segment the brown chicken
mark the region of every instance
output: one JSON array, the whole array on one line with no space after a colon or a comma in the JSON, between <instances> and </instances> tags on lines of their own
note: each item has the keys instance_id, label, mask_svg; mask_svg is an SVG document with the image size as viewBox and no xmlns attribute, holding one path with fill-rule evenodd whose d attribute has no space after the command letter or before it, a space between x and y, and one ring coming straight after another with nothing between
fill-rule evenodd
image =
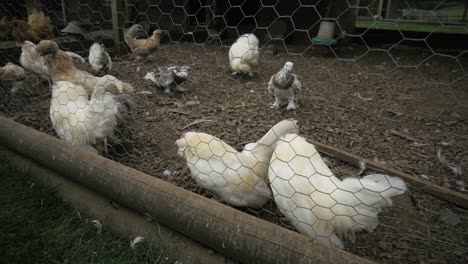
<instances>
[{"instance_id":1,"label":"brown chicken","mask_svg":"<svg viewBox=\"0 0 468 264\"><path fill-rule=\"evenodd\" d=\"M50 22L50 18L44 15L43 11L38 11L34 9L28 18L28 22L21 20L12 20L11 24L13 30L13 34L16 40L21 43L27 40L29 41L36 42L40 41L42 39L51 39L54 37L53 32L53 27Z\"/></svg>"},{"instance_id":2,"label":"brown chicken","mask_svg":"<svg viewBox=\"0 0 468 264\"><path fill-rule=\"evenodd\" d=\"M106 91L116 94L125 93L130 95L133 91L133 87L129 84L125 83L110 75L106 75L102 77L97 77L85 71L80 70L76 68L71 57L65 52L61 50L56 42L49 40L42 40L36 47L36 51L43 56L44 56L46 64L49 69L50 75L52 82L63 81L68 81L83 86L90 97L96 84L105 78L105 85Z\"/></svg>"},{"instance_id":3,"label":"brown chicken","mask_svg":"<svg viewBox=\"0 0 468 264\"><path fill-rule=\"evenodd\" d=\"M161 37L163 33L163 31L158 29L152 32L154 33L147 39L138 39L127 34L125 40L127 44L130 48L132 52L133 56L131 57L146 57L159 49Z\"/></svg>"}]
</instances>

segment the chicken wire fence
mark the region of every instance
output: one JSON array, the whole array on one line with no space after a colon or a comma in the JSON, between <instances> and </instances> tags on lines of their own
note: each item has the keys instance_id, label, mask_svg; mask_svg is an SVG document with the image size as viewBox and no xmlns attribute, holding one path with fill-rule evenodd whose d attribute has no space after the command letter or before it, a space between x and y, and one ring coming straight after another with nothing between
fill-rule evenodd
<instances>
[{"instance_id":1,"label":"chicken wire fence","mask_svg":"<svg viewBox=\"0 0 468 264\"><path fill-rule=\"evenodd\" d=\"M402 179L381 174L364 166L356 167L328 154L318 152L311 139L343 149L365 158L406 172L447 188L465 193L463 169L468 159L467 120L468 94L467 90L468 52L463 45L467 40L466 8L461 1L300 1L76 1L2 1L0 29L2 69L0 73L2 87L1 114L19 122L139 170L305 235L321 243L337 247L379 262L407 262L466 263L467 211L427 194L423 188L413 188Z\"/></svg>"}]
</instances>

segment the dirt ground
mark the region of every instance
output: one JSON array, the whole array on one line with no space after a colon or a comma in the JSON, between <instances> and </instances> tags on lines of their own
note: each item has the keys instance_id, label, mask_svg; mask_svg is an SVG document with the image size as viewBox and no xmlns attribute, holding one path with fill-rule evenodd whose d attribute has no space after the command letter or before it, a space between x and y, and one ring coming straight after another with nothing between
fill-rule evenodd
<instances>
[{"instance_id":1,"label":"dirt ground","mask_svg":"<svg viewBox=\"0 0 468 264\"><path fill-rule=\"evenodd\" d=\"M263 53L257 76L252 79L232 80L229 76L227 49L216 44L197 45L188 43L166 44L150 63L116 60L111 74L134 85L137 92L149 91L153 94L136 94L136 121L121 144L113 144L109 158L197 193L216 199L209 193L197 186L183 160L177 156L174 141L186 125L201 119L211 120L192 125L188 129L213 134L240 150L245 143L257 141L271 126L282 119L293 117L299 120L301 132L307 137L345 150L367 159L374 160L438 184L445 182L454 190L462 191L460 183L467 182L463 175L456 175L438 160L437 153L439 149L449 162L460 165L463 171L468 168L468 80L465 74L468 70L468 56L466 52L454 60L438 55L426 60L432 52L421 48L398 47L389 52L377 51L368 52L364 46L354 45L337 49L333 52L323 49L288 51L302 55L294 55ZM374 232L357 234L355 243L346 244L346 251L380 262L389 263L468 263L468 212L428 195L420 190L411 189L410 194L397 198L394 207L384 209L380 218L382 223ZM11 96L5 90L0 105L3 113L16 121L55 136L49 117L50 88L30 78L31 87ZM294 71L303 79L303 90L300 94L300 107L294 112L269 109L273 99L267 92L267 81L289 60L295 63ZM190 89L186 94L167 95L153 86L151 82L142 79L145 73L158 66L193 64L193 72L184 87ZM275 207L272 200L263 210L238 209L292 229ZM330 157L333 163L332 170L339 176L355 176L357 169ZM448 208L462 220L453 227L439 219ZM169 177L162 176L164 169L173 172ZM80 68L93 72L89 65L79 65ZM443 51L455 56L458 51Z\"/></svg>"}]
</instances>

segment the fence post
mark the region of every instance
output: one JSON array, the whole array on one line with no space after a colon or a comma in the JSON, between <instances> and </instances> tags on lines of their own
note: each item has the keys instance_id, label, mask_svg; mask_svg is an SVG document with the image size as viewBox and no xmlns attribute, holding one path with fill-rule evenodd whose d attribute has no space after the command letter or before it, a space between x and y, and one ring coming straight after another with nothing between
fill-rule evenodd
<instances>
[{"instance_id":1,"label":"fence post","mask_svg":"<svg viewBox=\"0 0 468 264\"><path fill-rule=\"evenodd\" d=\"M118 12L122 10L122 1L120 0L111 0L111 11L112 19L113 37L115 44L115 52L117 56L122 56L125 52L126 54L125 49L123 42L123 27L124 29L123 23L124 25L123 20L121 16L119 16Z\"/></svg>"}]
</instances>

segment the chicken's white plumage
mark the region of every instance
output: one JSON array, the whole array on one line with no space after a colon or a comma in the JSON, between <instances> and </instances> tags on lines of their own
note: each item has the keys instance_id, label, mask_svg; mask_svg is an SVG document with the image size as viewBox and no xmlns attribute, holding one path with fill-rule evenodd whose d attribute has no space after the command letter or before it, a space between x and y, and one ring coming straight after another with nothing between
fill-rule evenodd
<instances>
[{"instance_id":1,"label":"chicken's white plumage","mask_svg":"<svg viewBox=\"0 0 468 264\"><path fill-rule=\"evenodd\" d=\"M271 191L266 183L268 168L268 163L272 154L274 145L280 136L292 132L297 132L297 121L293 120L284 120L275 125L268 133L257 142L248 144L243 152L239 152L220 139L211 135L204 133L188 132L175 142L179 149L178 154L186 160L192 176L202 187L212 191L218 195L225 201L235 206L245 206L254 208L258 208L265 204L271 197Z\"/></svg>"},{"instance_id":2,"label":"chicken's white plumage","mask_svg":"<svg viewBox=\"0 0 468 264\"><path fill-rule=\"evenodd\" d=\"M260 55L259 48L259 41L257 37L253 34L244 34L239 37L236 41L230 48L229 53L229 57L230 65L235 74L247 74L252 75L254 71L258 64L258 60Z\"/></svg>"},{"instance_id":3,"label":"chicken's white plumage","mask_svg":"<svg viewBox=\"0 0 468 264\"><path fill-rule=\"evenodd\" d=\"M111 70L112 66L112 61L110 56L106 50L105 49L104 45L99 43L95 43L90 47L88 59L91 66L96 72L98 72L102 71L107 72Z\"/></svg>"},{"instance_id":4,"label":"chicken's white plumage","mask_svg":"<svg viewBox=\"0 0 468 264\"><path fill-rule=\"evenodd\" d=\"M382 207L392 205L391 197L404 193L407 185L400 178L379 174L369 175L362 178L346 178L341 180L334 176L313 145L309 143L302 137L296 134L289 134L279 139L271 159L268 174L270 184L276 204L280 210L300 232L326 245L331 245L340 248L344 247L343 243L340 238L354 241L355 232L363 230L370 232L378 225L378 215Z\"/></svg>"},{"instance_id":5,"label":"chicken's white plumage","mask_svg":"<svg viewBox=\"0 0 468 264\"><path fill-rule=\"evenodd\" d=\"M90 99L88 99L88 95L86 91L82 86L66 81L59 81L53 84L50 115L53 126L60 138L74 145L82 146L83 145L102 145L106 150L107 137L112 135L116 121L116 116L118 113L118 107L111 93L106 92L103 84L97 84Z\"/></svg>"}]
</instances>

